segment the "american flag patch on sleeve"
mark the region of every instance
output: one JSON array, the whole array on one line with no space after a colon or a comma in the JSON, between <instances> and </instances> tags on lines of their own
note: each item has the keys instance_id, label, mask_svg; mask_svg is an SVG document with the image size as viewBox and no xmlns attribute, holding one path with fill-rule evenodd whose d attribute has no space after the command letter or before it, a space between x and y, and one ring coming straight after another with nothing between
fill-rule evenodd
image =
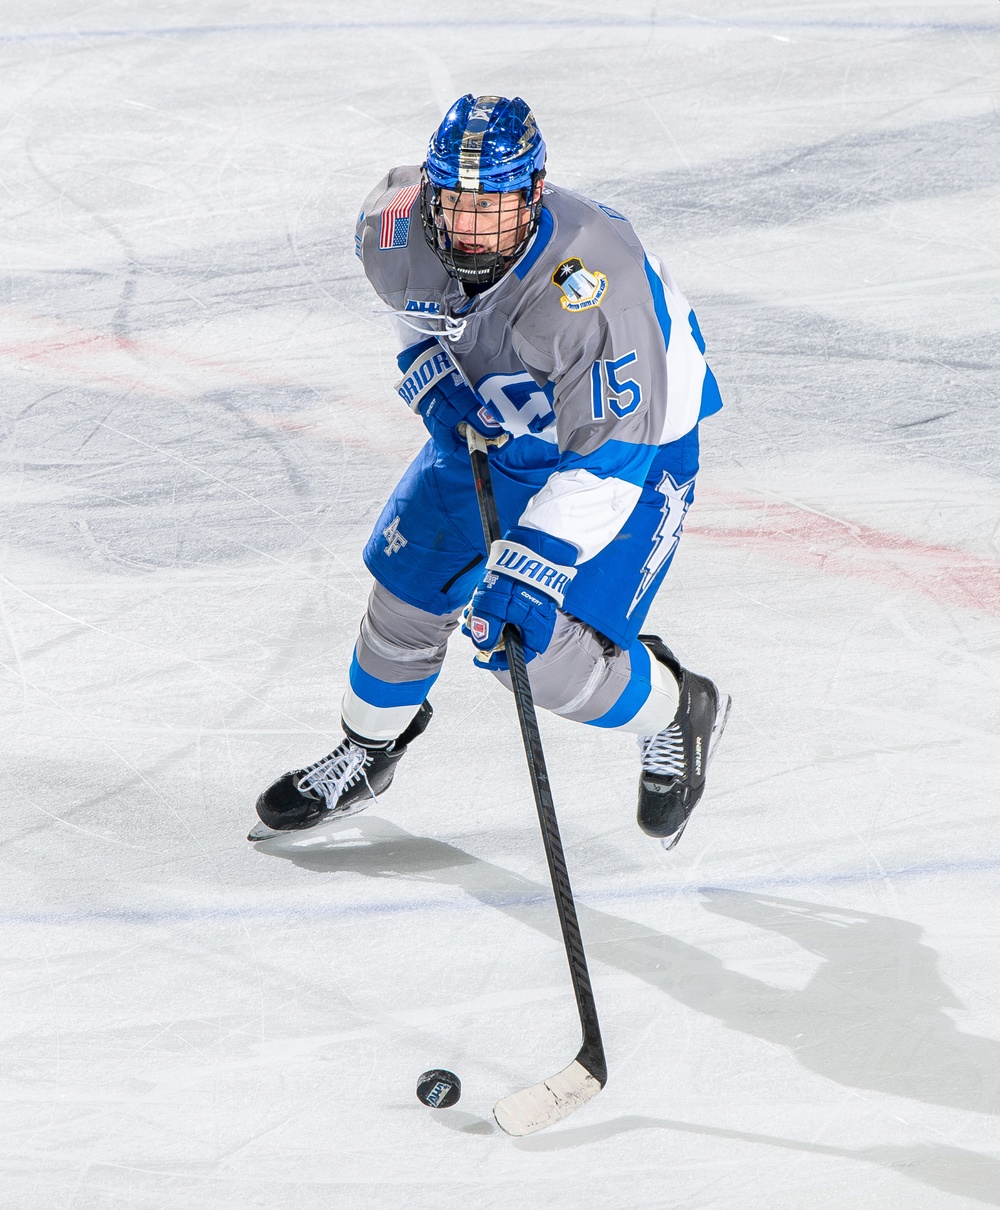
<instances>
[{"instance_id":1,"label":"american flag patch on sleeve","mask_svg":"<svg viewBox=\"0 0 1000 1210\"><path fill-rule=\"evenodd\" d=\"M397 191L382 212L379 249L401 248L407 246L410 222L410 211L420 191L419 184Z\"/></svg>"}]
</instances>

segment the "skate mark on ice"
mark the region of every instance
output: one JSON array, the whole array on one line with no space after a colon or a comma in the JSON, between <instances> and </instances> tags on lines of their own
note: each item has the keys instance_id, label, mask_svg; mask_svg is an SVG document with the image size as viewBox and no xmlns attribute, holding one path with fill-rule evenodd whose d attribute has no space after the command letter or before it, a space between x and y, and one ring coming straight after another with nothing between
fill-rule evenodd
<instances>
[{"instance_id":1,"label":"skate mark on ice","mask_svg":"<svg viewBox=\"0 0 1000 1210\"><path fill-rule=\"evenodd\" d=\"M674 169L593 183L593 197L607 198L636 224L658 230L669 227L671 243L726 236L736 229L755 229L816 223L839 214L857 215L866 209L937 198L991 188L1000 182L1000 117L992 111L892 128L847 132L812 143L769 149L683 169ZM724 165L727 187L722 192L714 186ZM928 165L948 165L940 171L928 170ZM926 279L940 282L940 273Z\"/></svg>"},{"instance_id":2,"label":"skate mark on ice","mask_svg":"<svg viewBox=\"0 0 1000 1210\"><path fill-rule=\"evenodd\" d=\"M328 901L316 904L288 903L271 905L255 903L205 907L100 908L71 911L0 911L0 924L41 924L70 926L101 921L122 921L143 924L175 921L224 920L234 918L253 920L328 919L434 912L477 912L477 906L464 897L449 899L425 896L372 901ZM769 892L890 883L906 878L939 878L943 875L997 872L1000 868L1000 858L984 858L899 867L737 879L731 880L728 893L765 894ZM336 832L347 821L342 821L318 830L308 849L292 837L257 842L253 852L288 859L306 869L328 869L324 855L334 850L372 849L373 845L366 841L336 839ZM577 901L591 905L691 897L691 887L658 884L611 891L576 889ZM541 884L528 883L526 889L513 887L489 900L479 897L479 902L501 910L532 907L551 901L550 891ZM432 847L442 843L413 837L414 854L407 858L408 876L415 877L419 871L421 845ZM447 857L426 855L429 871L458 863L456 849ZM122 793L123 787L117 784L79 806L89 806ZM155 768L176 764L189 750L190 744L164 758ZM387 867L392 864L392 852L382 851ZM315 865L306 855L311 850L316 855ZM361 826L355 816L349 822Z\"/></svg>"}]
</instances>

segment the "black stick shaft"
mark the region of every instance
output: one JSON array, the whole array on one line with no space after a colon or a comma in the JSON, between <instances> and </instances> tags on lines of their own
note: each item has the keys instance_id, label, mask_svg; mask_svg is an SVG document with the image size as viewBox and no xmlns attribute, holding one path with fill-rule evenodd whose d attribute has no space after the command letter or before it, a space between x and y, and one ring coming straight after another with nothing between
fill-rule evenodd
<instances>
[{"instance_id":1,"label":"black stick shaft","mask_svg":"<svg viewBox=\"0 0 1000 1210\"><path fill-rule=\"evenodd\" d=\"M517 626L506 624L503 635L522 738L557 910L583 1035L583 1043L577 1059L603 1087L607 1078L607 1070L597 1011L547 771L520 634ZM487 451L474 443L474 437L470 442L470 456L487 549L501 534Z\"/></svg>"}]
</instances>

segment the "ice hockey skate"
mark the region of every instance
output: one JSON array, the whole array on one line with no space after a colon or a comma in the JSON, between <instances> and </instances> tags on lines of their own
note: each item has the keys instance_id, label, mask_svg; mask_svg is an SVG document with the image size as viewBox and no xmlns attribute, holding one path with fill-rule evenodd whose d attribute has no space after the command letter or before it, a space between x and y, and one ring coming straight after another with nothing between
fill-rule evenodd
<instances>
[{"instance_id":1,"label":"ice hockey skate","mask_svg":"<svg viewBox=\"0 0 1000 1210\"><path fill-rule=\"evenodd\" d=\"M345 728L345 739L333 752L306 768L286 773L258 796L256 808L260 821L248 834L248 841L256 842L348 817L361 811L390 786L398 763L410 743L426 729L434 711L426 700L408 727L397 739L382 743L366 740Z\"/></svg>"},{"instance_id":2,"label":"ice hockey skate","mask_svg":"<svg viewBox=\"0 0 1000 1210\"><path fill-rule=\"evenodd\" d=\"M678 681L680 700L675 718L669 726L655 735L638 737L642 768L639 785L638 822L644 833L661 839L665 849L671 849L679 842L691 813L703 795L707 768L727 721L731 700L708 678L682 668L674 656L658 637L642 635L641 639L659 661L669 667Z\"/></svg>"}]
</instances>

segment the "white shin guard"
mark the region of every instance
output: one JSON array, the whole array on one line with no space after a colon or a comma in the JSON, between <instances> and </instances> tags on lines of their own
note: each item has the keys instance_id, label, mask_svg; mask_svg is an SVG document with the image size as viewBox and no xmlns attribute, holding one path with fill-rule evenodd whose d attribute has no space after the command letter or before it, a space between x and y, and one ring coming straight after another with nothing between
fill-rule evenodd
<instances>
[{"instance_id":1,"label":"white shin guard","mask_svg":"<svg viewBox=\"0 0 1000 1210\"><path fill-rule=\"evenodd\" d=\"M363 701L349 685L342 701L341 713L344 724L358 736L381 743L393 740L402 734L419 711L421 704L390 707L379 707Z\"/></svg>"},{"instance_id":2,"label":"white shin guard","mask_svg":"<svg viewBox=\"0 0 1000 1210\"><path fill-rule=\"evenodd\" d=\"M653 653L649 652L650 669L649 674L650 686L649 695L632 719L612 729L641 736L654 735L668 727L674 719L679 703L679 686L671 670L657 659Z\"/></svg>"}]
</instances>

